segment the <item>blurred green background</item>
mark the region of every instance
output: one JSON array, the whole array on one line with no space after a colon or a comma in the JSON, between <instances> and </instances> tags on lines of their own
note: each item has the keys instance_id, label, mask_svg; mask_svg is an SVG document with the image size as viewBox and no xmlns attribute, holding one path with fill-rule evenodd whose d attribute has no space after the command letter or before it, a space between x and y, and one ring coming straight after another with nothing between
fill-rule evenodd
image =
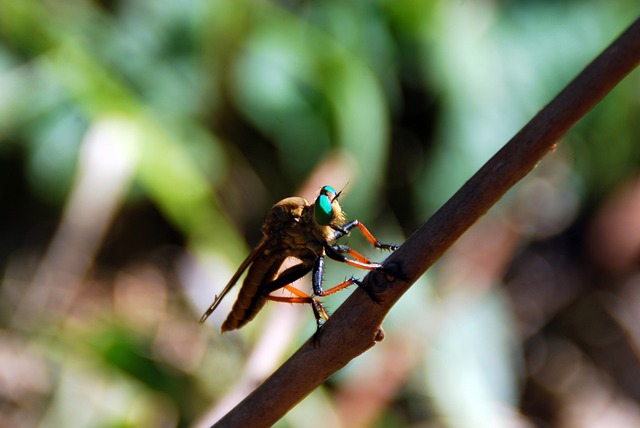
<instances>
[{"instance_id":1,"label":"blurred green background","mask_svg":"<svg viewBox=\"0 0 640 428\"><path fill-rule=\"evenodd\" d=\"M44 1L0 0L0 426L41 427L207 427L274 370L315 331L311 309L271 303L243 330L220 335L219 328L236 296L233 292L204 326L196 321L260 237L262 217L273 203L292 194L313 198L322 184L346 189L341 202L349 217L363 220L382 242L401 243L544 105L640 14L638 1L423 1L409 0L282 2L235 0ZM482 220L398 303L385 322L386 339L315 391L277 424L282 427L640 427L640 75L636 71L599 104L522 183ZM338 283L354 270L328 262L326 283ZM382 259L357 232L345 241L375 260ZM326 299L334 310L349 292Z\"/></svg>"}]
</instances>

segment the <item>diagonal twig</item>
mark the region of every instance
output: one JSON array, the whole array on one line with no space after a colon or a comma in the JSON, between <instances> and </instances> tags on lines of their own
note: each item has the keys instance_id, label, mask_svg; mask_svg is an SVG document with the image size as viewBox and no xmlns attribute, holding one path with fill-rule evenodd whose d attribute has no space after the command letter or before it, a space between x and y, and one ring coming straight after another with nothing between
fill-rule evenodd
<instances>
[{"instance_id":1,"label":"diagonal twig","mask_svg":"<svg viewBox=\"0 0 640 428\"><path fill-rule=\"evenodd\" d=\"M495 155L444 205L394 253L385 262L385 266L398 273L397 278L381 272L373 272L365 277L364 284L376 293L382 301L376 304L360 289L356 290L324 325L319 348L308 341L269 378L225 416L214 426L251 427L271 426L326 379L353 359L374 345L380 334L379 328L384 318L393 305L424 272L474 223L483 215L513 186L533 169L546 153L553 150L557 141L616 85L640 63L640 19L638 19L590 64Z\"/></svg>"}]
</instances>

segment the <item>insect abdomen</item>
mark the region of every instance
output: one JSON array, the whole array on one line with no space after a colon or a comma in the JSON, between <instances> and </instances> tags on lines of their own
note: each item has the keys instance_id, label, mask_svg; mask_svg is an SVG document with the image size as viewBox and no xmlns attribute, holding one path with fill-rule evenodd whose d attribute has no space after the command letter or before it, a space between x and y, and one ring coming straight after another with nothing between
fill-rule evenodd
<instances>
[{"instance_id":1,"label":"insect abdomen","mask_svg":"<svg viewBox=\"0 0 640 428\"><path fill-rule=\"evenodd\" d=\"M222 332L240 328L253 319L266 303L266 299L261 292L262 287L274 280L283 261L280 257L268 257L263 255L254 261L249 270L230 313L221 328Z\"/></svg>"}]
</instances>

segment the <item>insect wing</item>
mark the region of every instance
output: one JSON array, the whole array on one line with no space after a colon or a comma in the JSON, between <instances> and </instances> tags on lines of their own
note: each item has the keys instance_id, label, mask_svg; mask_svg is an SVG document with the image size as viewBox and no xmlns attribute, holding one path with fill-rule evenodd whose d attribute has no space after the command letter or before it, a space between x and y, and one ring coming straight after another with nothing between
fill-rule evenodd
<instances>
[{"instance_id":1,"label":"insect wing","mask_svg":"<svg viewBox=\"0 0 640 428\"><path fill-rule=\"evenodd\" d=\"M266 238L263 238L261 242L257 245L243 262L218 296L216 295L213 302L201 318L199 322L202 323L209 317L218 306L224 297L231 289L235 285L242 274L265 249L267 242Z\"/></svg>"}]
</instances>

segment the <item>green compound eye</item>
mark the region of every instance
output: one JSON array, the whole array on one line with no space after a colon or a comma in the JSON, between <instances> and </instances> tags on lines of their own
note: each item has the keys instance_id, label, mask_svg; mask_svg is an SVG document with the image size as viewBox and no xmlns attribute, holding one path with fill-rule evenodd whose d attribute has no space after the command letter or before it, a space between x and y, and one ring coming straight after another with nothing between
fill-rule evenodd
<instances>
[{"instance_id":1,"label":"green compound eye","mask_svg":"<svg viewBox=\"0 0 640 428\"><path fill-rule=\"evenodd\" d=\"M332 196L336 194L335 190L333 187L326 185L328 186L323 186L320 193L328 196Z\"/></svg>"},{"instance_id":2,"label":"green compound eye","mask_svg":"<svg viewBox=\"0 0 640 428\"><path fill-rule=\"evenodd\" d=\"M319 195L315 202L315 206L314 211L315 218L318 224L323 225L327 225L332 221L333 215L332 198L335 197L335 190L330 186L324 186L321 190Z\"/></svg>"},{"instance_id":3,"label":"green compound eye","mask_svg":"<svg viewBox=\"0 0 640 428\"><path fill-rule=\"evenodd\" d=\"M316 200L315 205L315 218L318 224L323 225L329 224L332 219L332 213L333 211L331 202L329 198L325 195L321 193Z\"/></svg>"}]
</instances>

